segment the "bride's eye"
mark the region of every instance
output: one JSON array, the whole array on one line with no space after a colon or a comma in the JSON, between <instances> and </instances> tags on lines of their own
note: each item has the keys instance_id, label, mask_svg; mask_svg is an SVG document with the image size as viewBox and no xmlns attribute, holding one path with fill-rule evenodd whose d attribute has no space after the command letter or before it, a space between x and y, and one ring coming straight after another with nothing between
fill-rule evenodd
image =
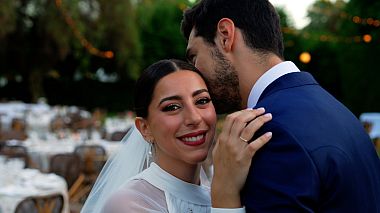
<instances>
[{"instance_id":1,"label":"bride's eye","mask_svg":"<svg viewBox=\"0 0 380 213\"><path fill-rule=\"evenodd\" d=\"M180 105L176 104L170 104L166 106L161 110L164 112L174 111L181 108Z\"/></svg>"},{"instance_id":2,"label":"bride's eye","mask_svg":"<svg viewBox=\"0 0 380 213\"><path fill-rule=\"evenodd\" d=\"M211 100L210 98L206 97L202 98L201 98L196 101L196 105L204 105L208 104Z\"/></svg>"}]
</instances>

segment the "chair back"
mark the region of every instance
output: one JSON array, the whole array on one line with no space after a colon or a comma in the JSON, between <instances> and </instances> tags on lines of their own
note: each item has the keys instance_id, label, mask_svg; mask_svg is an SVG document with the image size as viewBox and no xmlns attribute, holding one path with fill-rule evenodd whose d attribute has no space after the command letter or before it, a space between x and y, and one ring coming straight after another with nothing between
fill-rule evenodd
<instances>
[{"instance_id":1,"label":"chair back","mask_svg":"<svg viewBox=\"0 0 380 213\"><path fill-rule=\"evenodd\" d=\"M61 213L63 209L64 201L64 197L60 194L51 194L53 195L39 196L31 196L26 198L19 203L16 208L15 213Z\"/></svg>"},{"instance_id":2,"label":"chair back","mask_svg":"<svg viewBox=\"0 0 380 213\"><path fill-rule=\"evenodd\" d=\"M25 168L29 167L29 158L27 148L23 146L19 145L9 145L5 143L1 149L0 150L0 155L4 155L5 156L9 159L14 158L18 158L24 161L25 165Z\"/></svg>"},{"instance_id":3,"label":"chair back","mask_svg":"<svg viewBox=\"0 0 380 213\"><path fill-rule=\"evenodd\" d=\"M80 175L81 173L81 168L80 157L74 153L65 153L63 154L59 154L53 155L50 159L50 172L54 173L62 177L66 180L69 189L71 187Z\"/></svg>"},{"instance_id":4,"label":"chair back","mask_svg":"<svg viewBox=\"0 0 380 213\"><path fill-rule=\"evenodd\" d=\"M74 153L75 153L79 156L80 156L83 167L83 173L86 175L98 175L103 167L105 163L106 159L106 151L102 146L98 145L80 145L75 148Z\"/></svg>"},{"instance_id":5,"label":"chair back","mask_svg":"<svg viewBox=\"0 0 380 213\"><path fill-rule=\"evenodd\" d=\"M127 131L116 131L112 133L111 132L110 141L114 141L117 142L121 141L128 132L130 130L125 130Z\"/></svg>"},{"instance_id":6,"label":"chair back","mask_svg":"<svg viewBox=\"0 0 380 213\"><path fill-rule=\"evenodd\" d=\"M6 141L4 141L0 140L0 154L4 146L5 148L6 145Z\"/></svg>"},{"instance_id":7,"label":"chair back","mask_svg":"<svg viewBox=\"0 0 380 213\"><path fill-rule=\"evenodd\" d=\"M22 141L26 140L28 136L27 135L24 131L14 130L8 130L6 131L1 131L0 134L0 140L17 140Z\"/></svg>"}]
</instances>

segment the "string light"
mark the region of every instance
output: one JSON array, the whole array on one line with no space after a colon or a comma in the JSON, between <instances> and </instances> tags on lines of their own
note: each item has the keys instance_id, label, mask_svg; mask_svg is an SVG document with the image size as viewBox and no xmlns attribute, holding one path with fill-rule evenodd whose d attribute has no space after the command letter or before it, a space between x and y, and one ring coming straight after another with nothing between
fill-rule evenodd
<instances>
[{"instance_id":1,"label":"string light","mask_svg":"<svg viewBox=\"0 0 380 213\"><path fill-rule=\"evenodd\" d=\"M367 43L370 43L372 40L372 36L368 34L367 34L363 36L363 41Z\"/></svg>"},{"instance_id":2,"label":"string light","mask_svg":"<svg viewBox=\"0 0 380 213\"><path fill-rule=\"evenodd\" d=\"M357 16L347 16L350 18L352 17L352 21L356 24L368 25L376 27L380 27L380 20L372 18L364 18Z\"/></svg>"},{"instance_id":3,"label":"string light","mask_svg":"<svg viewBox=\"0 0 380 213\"><path fill-rule=\"evenodd\" d=\"M342 37L330 35L326 35L326 34L311 36L310 33L306 32L302 32L297 30L293 28L286 27L282 27L282 32L285 34L289 34L297 36L300 36L305 39L312 39L317 40L323 42L333 42L354 43L358 43L363 42L368 43L373 42L373 38L370 34L366 34L362 36L356 35L358 36L348 37ZM293 46L295 42L288 42L284 44L287 46Z\"/></svg>"},{"instance_id":4,"label":"string light","mask_svg":"<svg viewBox=\"0 0 380 213\"><path fill-rule=\"evenodd\" d=\"M333 42L356 43L361 43L359 42L369 43L374 42L373 36L369 34L359 36L359 35L351 37L342 37L331 35L323 35L315 36L311 37L309 33L305 32L298 31L292 28L283 28L283 34L291 34L301 36L305 39L313 39L318 40L322 42ZM375 27L380 27L380 20L373 17L364 18L357 15L351 15L345 12L339 12L339 17L345 19L349 20L356 24L369 25ZM328 9L316 8L312 8L311 12L322 14L326 16L331 16L334 11ZM375 40L378 42L380 40Z\"/></svg>"},{"instance_id":5,"label":"string light","mask_svg":"<svg viewBox=\"0 0 380 213\"><path fill-rule=\"evenodd\" d=\"M309 52L304 52L300 54L299 59L302 63L306 64L310 63L311 60L311 56Z\"/></svg>"},{"instance_id":6,"label":"string light","mask_svg":"<svg viewBox=\"0 0 380 213\"><path fill-rule=\"evenodd\" d=\"M78 29L74 21L68 14L66 10L62 6L62 0L55 0L56 5L59 10L64 17L66 22L69 26L73 32L75 36L79 41L82 46L87 49L87 51L91 54L99 57L106 58L110 59L114 57L114 53L111 51L102 51L94 47L82 34Z\"/></svg>"},{"instance_id":7,"label":"string light","mask_svg":"<svg viewBox=\"0 0 380 213\"><path fill-rule=\"evenodd\" d=\"M340 12L339 15L340 18L351 20L353 23L358 24L364 25L368 25L378 28L376 27L380 27L380 19L379 19L372 17L366 17L368 18L361 17L357 15L352 15L345 12ZM324 14L324 15L329 16L331 15L331 10L319 8L313 8L312 12Z\"/></svg>"}]
</instances>

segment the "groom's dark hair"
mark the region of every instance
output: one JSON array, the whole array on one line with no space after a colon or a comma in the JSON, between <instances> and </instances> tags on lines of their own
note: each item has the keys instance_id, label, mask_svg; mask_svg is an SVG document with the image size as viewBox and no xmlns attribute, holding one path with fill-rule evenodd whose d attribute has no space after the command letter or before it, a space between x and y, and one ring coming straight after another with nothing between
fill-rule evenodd
<instances>
[{"instance_id":1,"label":"groom's dark hair","mask_svg":"<svg viewBox=\"0 0 380 213\"><path fill-rule=\"evenodd\" d=\"M171 73L182 70L186 70L193 71L197 73L204 79L202 75L196 67L184 61L179 60L175 59L167 59L165 60L161 60L153 64L146 68L136 83L135 90L135 97L134 95L135 103L135 108L136 116L146 118L148 115L148 108L152 100L153 93L157 83L161 79Z\"/></svg>"},{"instance_id":2,"label":"groom's dark hair","mask_svg":"<svg viewBox=\"0 0 380 213\"><path fill-rule=\"evenodd\" d=\"M216 35L216 28L219 21L223 18L228 18L232 20L237 28L241 30L246 44L253 50L257 52L266 53L270 52L275 54L281 58L283 58L283 54L284 48L279 16L272 4L267 0L202 0L194 6L184 12L181 28L182 32L186 39L188 39L193 28L195 28L195 36L200 36L208 43L213 46L215 44L214 40Z\"/></svg>"}]
</instances>

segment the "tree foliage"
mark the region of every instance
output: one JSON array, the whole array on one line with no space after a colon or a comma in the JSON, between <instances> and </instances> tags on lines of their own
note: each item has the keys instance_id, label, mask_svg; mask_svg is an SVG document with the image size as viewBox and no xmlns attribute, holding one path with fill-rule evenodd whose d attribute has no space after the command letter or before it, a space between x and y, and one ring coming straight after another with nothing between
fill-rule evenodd
<instances>
[{"instance_id":1,"label":"tree foliage","mask_svg":"<svg viewBox=\"0 0 380 213\"><path fill-rule=\"evenodd\" d=\"M368 18L379 19L380 5L378 1L366 0L352 0L348 2L340 0L334 1L322 0L318 0L309 8L308 15L311 21L302 31L304 47L311 52L312 58L311 63L306 65L306 69L312 73L317 78L320 83L347 106L357 115L363 112L370 111L379 111L380 107L380 91L377 85L380 78L380 74L376 62L380 59L378 53L380 51L379 38L379 27L365 23ZM364 42L363 35L370 35L372 39L369 43ZM354 16L361 17L360 23L354 23Z\"/></svg>"},{"instance_id":2,"label":"tree foliage","mask_svg":"<svg viewBox=\"0 0 380 213\"><path fill-rule=\"evenodd\" d=\"M186 43L180 31L180 24L182 19L183 9L185 9L187 1L183 0L153 0L151 1L142 1L138 6L138 20L144 55L142 65L145 67L160 59L175 58L183 59L186 47Z\"/></svg>"},{"instance_id":3,"label":"tree foliage","mask_svg":"<svg viewBox=\"0 0 380 213\"><path fill-rule=\"evenodd\" d=\"M167 58L184 58L186 43L180 32L180 25L183 10L191 3L187 0L6 0L0 0L0 96L9 99L17 99L29 102L43 96L47 97L51 104L73 104L91 107L101 106L115 110L132 107L133 83L144 68L157 60ZM356 114L367 111L380 111L380 93L377 85L380 78L380 74L377 63L380 59L380 27L368 23L380 19L380 2L376 0L317 0L308 10L309 23L304 29L295 29L293 22L282 8L278 8L283 29L285 49L285 60L292 60L303 70L311 72L317 79L319 83L345 104ZM312 58L310 63L301 63L298 56L303 52L309 52ZM363 41L363 35L370 35L372 40L367 43ZM352 22L355 16L361 19L357 23ZM114 95L109 95L115 90Z\"/></svg>"},{"instance_id":4,"label":"tree foliage","mask_svg":"<svg viewBox=\"0 0 380 213\"><path fill-rule=\"evenodd\" d=\"M372 38L371 42L367 43L363 42L362 41L344 45L340 50L342 54L339 58L339 62L344 73L342 80L343 84L343 89L348 92L344 95L344 99L348 106L356 112L376 111L380 111L380 91L379 87L380 75L378 64L380 60L380 27L368 24L369 18L380 20L380 2L372 0L352 0L346 4L345 12L361 18L361 23L357 24L347 20L342 27L343 31L341 33L342 36L358 36L362 39L364 35L370 35Z\"/></svg>"},{"instance_id":5,"label":"tree foliage","mask_svg":"<svg viewBox=\"0 0 380 213\"><path fill-rule=\"evenodd\" d=\"M143 68L155 61L165 58L182 58L185 47L185 42L180 32L179 28L183 10L188 2L184 0L75 0L68 1L56 0L2 0L0 7L0 71L0 85L2 89L0 96L10 99L20 99L27 102L35 101L40 97L51 95L51 87L64 83L68 85L83 81L93 81L104 84L98 74L116 76L113 80L125 85L126 90L122 91L128 98L119 97L119 99L129 99L133 92L131 88L134 80L138 77ZM54 100L54 104L67 104L67 98L46 97L50 100ZM109 51L111 57L98 57L101 55L105 56L104 51ZM94 94L110 96L94 90ZM101 88L104 86L96 86L93 88ZM72 96L67 90L68 97ZM102 97L96 97L100 99L107 99ZM60 94L64 94L63 90Z\"/></svg>"},{"instance_id":6,"label":"tree foliage","mask_svg":"<svg viewBox=\"0 0 380 213\"><path fill-rule=\"evenodd\" d=\"M58 61L64 58L68 51L70 37L66 26L62 21L62 17L58 14L53 1L36 0L32 1L23 0L25 1L13 1L4 5L11 6L10 14L17 14L13 21L9 21L3 24L4 29L12 29L3 33L2 41L1 41L3 48L0 56L2 73L6 75L11 79L17 75L30 82L29 87L30 91L33 91L31 99L35 99L44 94L42 87L43 75L48 72L51 67ZM5 10L3 7L1 10Z\"/></svg>"}]
</instances>

